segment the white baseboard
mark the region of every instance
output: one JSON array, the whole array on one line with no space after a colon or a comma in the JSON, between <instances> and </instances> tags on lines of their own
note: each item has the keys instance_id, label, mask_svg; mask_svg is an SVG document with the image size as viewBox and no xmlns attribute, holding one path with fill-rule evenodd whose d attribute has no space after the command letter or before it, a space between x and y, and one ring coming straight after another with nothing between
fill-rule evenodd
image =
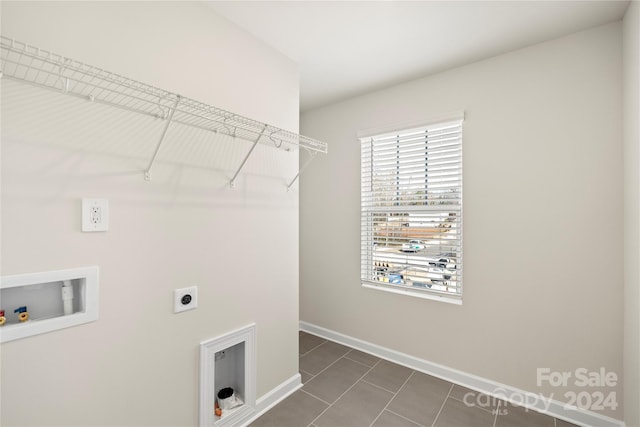
<instances>
[{"instance_id":1,"label":"white baseboard","mask_svg":"<svg viewBox=\"0 0 640 427\"><path fill-rule=\"evenodd\" d=\"M315 325L300 320L300 330L313 334L376 356L381 358L471 389L484 394L517 404L584 427L625 427L625 422L591 411L568 407L565 403L544 397L539 394L526 391L438 364L352 337Z\"/></svg>"},{"instance_id":2,"label":"white baseboard","mask_svg":"<svg viewBox=\"0 0 640 427\"><path fill-rule=\"evenodd\" d=\"M298 373L282 383L256 400L255 410L251 418L243 422L243 426L249 425L251 423L287 397L302 387L301 375Z\"/></svg>"}]
</instances>

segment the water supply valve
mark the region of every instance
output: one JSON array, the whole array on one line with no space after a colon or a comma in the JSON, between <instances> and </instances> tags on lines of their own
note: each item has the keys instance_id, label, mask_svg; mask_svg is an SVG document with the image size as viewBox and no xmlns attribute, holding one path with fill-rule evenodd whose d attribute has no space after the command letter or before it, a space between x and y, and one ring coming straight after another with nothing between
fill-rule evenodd
<instances>
[{"instance_id":1,"label":"water supply valve","mask_svg":"<svg viewBox=\"0 0 640 427\"><path fill-rule=\"evenodd\" d=\"M18 318L20 322L25 322L29 320L29 315L27 311L27 307L25 305L14 310L14 313L18 313Z\"/></svg>"}]
</instances>

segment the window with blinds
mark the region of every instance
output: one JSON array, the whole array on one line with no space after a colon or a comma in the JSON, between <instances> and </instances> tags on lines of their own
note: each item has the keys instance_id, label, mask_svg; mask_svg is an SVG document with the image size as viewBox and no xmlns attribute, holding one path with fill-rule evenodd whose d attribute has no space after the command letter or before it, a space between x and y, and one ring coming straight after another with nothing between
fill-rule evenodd
<instances>
[{"instance_id":1,"label":"window with blinds","mask_svg":"<svg viewBox=\"0 0 640 427\"><path fill-rule=\"evenodd\" d=\"M431 125L361 138L361 278L363 285L430 298L441 298L459 303L462 295L462 117Z\"/></svg>"}]
</instances>

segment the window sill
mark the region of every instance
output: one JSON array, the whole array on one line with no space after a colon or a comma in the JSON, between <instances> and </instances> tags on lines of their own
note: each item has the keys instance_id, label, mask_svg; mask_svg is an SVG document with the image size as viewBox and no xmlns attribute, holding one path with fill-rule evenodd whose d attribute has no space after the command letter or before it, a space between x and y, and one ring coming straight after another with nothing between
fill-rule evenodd
<instances>
[{"instance_id":1,"label":"window sill","mask_svg":"<svg viewBox=\"0 0 640 427\"><path fill-rule=\"evenodd\" d=\"M431 300L452 304L457 305L462 305L462 298L450 297L442 295L416 291L408 288L394 287L363 282L362 286L366 288L393 293L414 297Z\"/></svg>"}]
</instances>

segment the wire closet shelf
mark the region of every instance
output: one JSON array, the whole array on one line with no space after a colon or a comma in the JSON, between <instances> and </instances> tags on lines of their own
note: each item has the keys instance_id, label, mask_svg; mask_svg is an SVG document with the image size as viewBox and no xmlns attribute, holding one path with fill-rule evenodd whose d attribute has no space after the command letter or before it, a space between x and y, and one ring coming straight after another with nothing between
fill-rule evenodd
<instances>
[{"instance_id":1,"label":"wire closet shelf","mask_svg":"<svg viewBox=\"0 0 640 427\"><path fill-rule=\"evenodd\" d=\"M137 81L122 76L15 40L4 36L0 36L1 57L0 64L0 77L7 78L61 92L72 96L165 120L164 128L154 153L145 172L145 179L149 180L152 166L171 123L176 123L251 141L253 145L230 182L232 188L238 175L258 143L270 145L274 147L289 150L301 148L310 152L310 160L318 153L326 154L328 148L326 143L249 118ZM303 165L287 187L289 190L309 161Z\"/></svg>"}]
</instances>

